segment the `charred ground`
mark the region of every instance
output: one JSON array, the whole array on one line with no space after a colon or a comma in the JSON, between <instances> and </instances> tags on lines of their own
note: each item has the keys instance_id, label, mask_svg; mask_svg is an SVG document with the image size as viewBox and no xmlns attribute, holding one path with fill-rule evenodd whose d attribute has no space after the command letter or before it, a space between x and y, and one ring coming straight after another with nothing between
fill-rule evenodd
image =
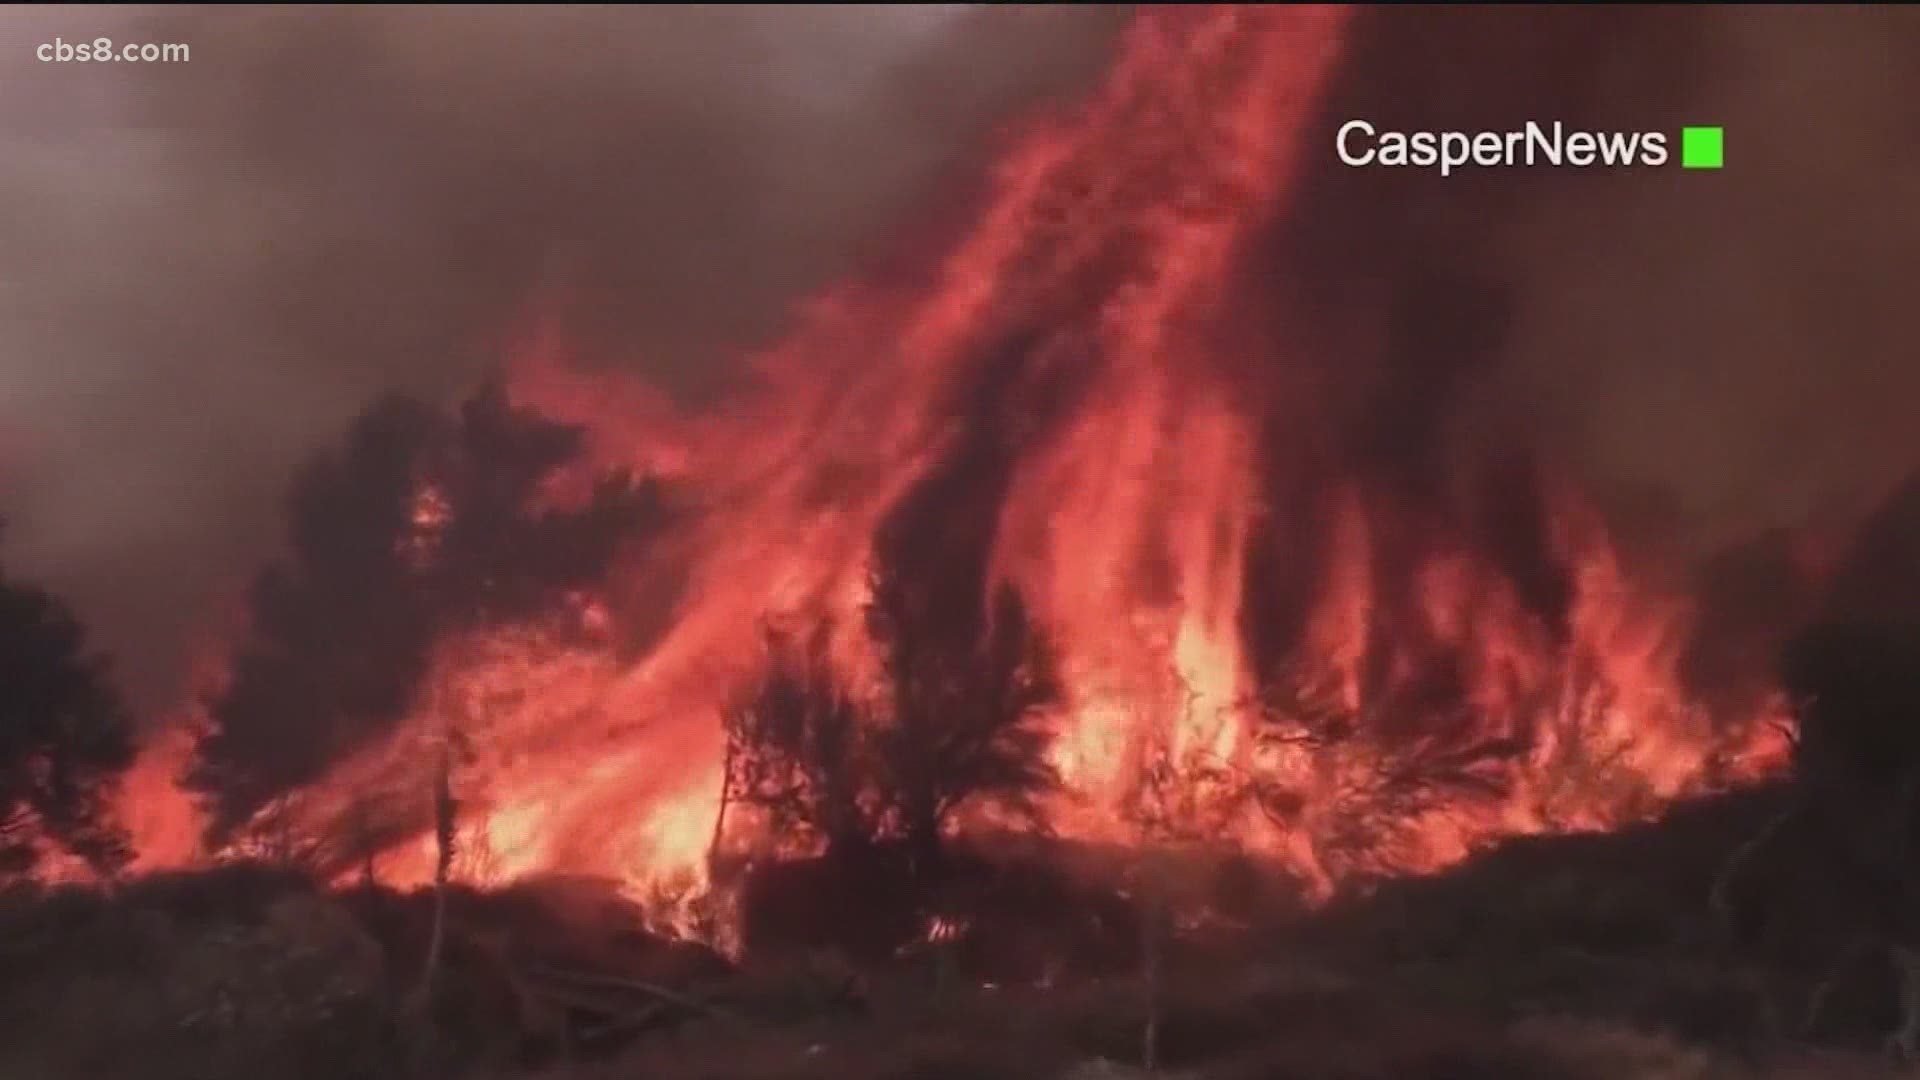
<instances>
[{"instance_id":1,"label":"charred ground","mask_svg":"<svg viewBox=\"0 0 1920 1080\"><path fill-rule=\"evenodd\" d=\"M880 956L861 948L888 919L874 881L801 862L765 873L749 893L768 913L739 962L650 933L642 910L598 882L551 880L491 893L454 893L444 993L424 1016L405 1005L429 932L431 897L373 888L321 889L302 876L258 866L147 878L114 891L24 888L5 894L4 1065L10 1076L126 1078L280 1076L1041 1077L1130 1075L1150 1010L1138 972L1144 912L1130 896L1130 854L1027 846L1025 852L956 853L967 900L950 906L960 934ZM1285 913L1284 886L1252 866L1195 857L1178 872L1218 901L1214 919L1171 936L1154 1011L1160 1064L1167 1075L1333 1077L1880 1076L1874 1042L1888 1019L1890 971L1865 961L1838 980L1812 1030L1802 1030L1809 995L1829 972L1806 929L1825 926L1838 898L1810 852L1779 861L1775 895L1795 901L1766 946L1736 946L1707 903L1725 855L1785 803L1774 789L1677 808L1661 822L1612 834L1522 841L1435 878L1381 882L1316 912Z\"/></svg>"}]
</instances>

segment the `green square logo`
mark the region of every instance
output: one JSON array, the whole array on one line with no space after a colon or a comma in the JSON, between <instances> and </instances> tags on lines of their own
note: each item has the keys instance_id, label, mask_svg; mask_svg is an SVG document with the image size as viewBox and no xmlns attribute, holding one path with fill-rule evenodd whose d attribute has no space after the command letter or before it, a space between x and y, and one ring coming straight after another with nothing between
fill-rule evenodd
<instances>
[{"instance_id":1,"label":"green square logo","mask_svg":"<svg viewBox=\"0 0 1920 1080\"><path fill-rule=\"evenodd\" d=\"M1684 169L1719 169L1723 167L1723 127L1685 127L1682 131L1681 162Z\"/></svg>"}]
</instances>

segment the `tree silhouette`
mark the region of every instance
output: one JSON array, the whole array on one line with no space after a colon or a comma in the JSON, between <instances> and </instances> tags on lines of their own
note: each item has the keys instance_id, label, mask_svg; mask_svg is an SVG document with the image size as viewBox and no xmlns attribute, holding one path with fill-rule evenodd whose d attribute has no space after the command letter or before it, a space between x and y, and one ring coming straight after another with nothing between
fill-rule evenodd
<instances>
[{"instance_id":1,"label":"tree silhouette","mask_svg":"<svg viewBox=\"0 0 1920 1080\"><path fill-rule=\"evenodd\" d=\"M131 763L133 752L128 716L107 678L101 661L87 650L83 629L65 605L44 591L9 581L0 573L0 875L30 869L43 843L55 844L104 871L116 868L127 858L126 839L108 813L107 799L117 775Z\"/></svg>"},{"instance_id":2,"label":"tree silhouette","mask_svg":"<svg viewBox=\"0 0 1920 1080\"><path fill-rule=\"evenodd\" d=\"M621 543L664 519L657 487L616 473L605 477L576 505L551 505L549 485L579 455L584 432L510 403L499 385L488 385L451 415L402 396L379 401L352 423L341 451L314 460L295 478L288 504L289 551L256 578L249 596L250 633L233 655L231 681L210 704L212 730L200 743L188 783L210 797L210 834L216 844L275 797L321 776L330 765L391 726L414 702L436 642L459 630L539 617L566 591L598 580Z\"/></svg>"},{"instance_id":3,"label":"tree silhouette","mask_svg":"<svg viewBox=\"0 0 1920 1080\"><path fill-rule=\"evenodd\" d=\"M773 631L768 634L768 669L762 678L727 708L724 718L728 740L727 797L765 810L774 829L817 835L832 856L866 845L878 837L881 827L870 722L860 707L839 684L827 655L827 632L823 627L801 643Z\"/></svg>"},{"instance_id":4,"label":"tree silhouette","mask_svg":"<svg viewBox=\"0 0 1920 1080\"><path fill-rule=\"evenodd\" d=\"M1920 478L1867 523L1830 585L1818 618L1790 639L1783 653L1782 680L1800 715L1793 775L1807 810L1828 824L1837 841L1830 854L1851 856L1860 871L1905 882L1905 889L1920 898L1920 754Z\"/></svg>"},{"instance_id":5,"label":"tree silhouette","mask_svg":"<svg viewBox=\"0 0 1920 1080\"><path fill-rule=\"evenodd\" d=\"M1018 593L1007 585L996 590L986 619L957 619L929 603L933 594L910 576L885 566L874 577L867 621L891 685L891 714L877 736L877 755L887 799L912 853L928 869L938 865L946 825L966 804L983 799L1038 822L1037 795L1059 779L1044 755L1051 735L1040 724L1041 710L1059 697L1058 671L1050 642L1036 630Z\"/></svg>"},{"instance_id":6,"label":"tree silhouette","mask_svg":"<svg viewBox=\"0 0 1920 1080\"><path fill-rule=\"evenodd\" d=\"M1907 625L1867 622L1821 623L1795 636L1787 650L1783 673L1789 691L1799 702L1800 737L1796 749L1796 777L1801 783L1880 786L1908 782L1920 766L1920 618Z\"/></svg>"},{"instance_id":7,"label":"tree silhouette","mask_svg":"<svg viewBox=\"0 0 1920 1080\"><path fill-rule=\"evenodd\" d=\"M876 575L866 623L882 658L890 691L883 708L866 709L842 684L828 656L828 628L819 628L803 642L771 633L767 672L725 711L729 765L725 797L766 810L775 828L812 832L834 853L892 838L904 840L922 870L938 867L946 825L961 808L981 799L1037 822L1037 795L1058 781L1045 755L1049 734L1040 724L1040 711L1058 697L1054 656L1012 588L1000 589L978 640L955 636L919 603L920 590L903 576L884 573Z\"/></svg>"},{"instance_id":8,"label":"tree silhouette","mask_svg":"<svg viewBox=\"0 0 1920 1080\"><path fill-rule=\"evenodd\" d=\"M1811 996L1805 1023L1812 1025L1848 963L1863 949L1885 954L1899 979L1899 1022L1888 1037L1888 1048L1907 1058L1920 1054L1920 861L1920 477L1916 477L1867 524L1830 582L1816 618L1787 641L1781 664L1782 683L1796 706L1799 720L1787 808L1733 853L1714 884L1712 903L1734 932L1752 929L1773 897L1751 885L1750 870L1769 856L1800 851L1851 908L1845 930L1854 940Z\"/></svg>"}]
</instances>

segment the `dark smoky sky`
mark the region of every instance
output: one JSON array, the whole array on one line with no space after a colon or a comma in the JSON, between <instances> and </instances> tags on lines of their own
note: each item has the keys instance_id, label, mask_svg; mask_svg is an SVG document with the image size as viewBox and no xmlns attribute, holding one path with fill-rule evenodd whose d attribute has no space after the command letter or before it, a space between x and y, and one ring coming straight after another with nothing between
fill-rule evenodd
<instances>
[{"instance_id":1,"label":"dark smoky sky","mask_svg":"<svg viewBox=\"0 0 1920 1080\"><path fill-rule=\"evenodd\" d=\"M383 388L446 396L474 380L535 291L558 296L597 350L694 400L715 394L739 345L775 332L790 301L872 257L899 225L951 198L999 122L1037 99L1085 87L1108 54L1121 9L939 6L906 8L10 9L0 21L0 495L9 564L76 599L145 702L162 697L185 644L274 544L286 476ZM1361 317L1486 286L1489 353L1458 391L1462 425L1482 407L1520 416L1619 505L1654 505L1701 545L1857 505L1920 463L1920 379L1910 295L1920 264L1920 15L1899 8L1609 8L1384 8L1363 13L1327 110L1392 126L1507 126L1530 119L1674 132L1682 122L1726 125L1727 169L1421 176L1340 169L1328 129L1311 147L1299 264L1338 294L1400 293L1390 308L1355 304ZM39 42L101 36L191 45L187 65L41 64ZM1444 363L1413 348L1405 364Z\"/></svg>"},{"instance_id":2,"label":"dark smoky sky","mask_svg":"<svg viewBox=\"0 0 1920 1080\"><path fill-rule=\"evenodd\" d=\"M1363 13L1317 132L1293 240L1331 318L1385 311L1409 340L1381 379L1445 389L1456 426L1521 417L1536 442L1581 472L1619 516L1655 522L1702 550L1766 529L1859 515L1920 463L1920 366L1912 288L1920 273L1920 81L1920 13L1904 8L1673 7L1562 5L1520 8L1463 6L1371 10ZM1479 170L1453 174L1343 168L1333 155L1333 129L1358 116L1385 130L1515 130L1530 120L1604 131L1666 131L1676 153L1680 126L1717 123L1727 130L1725 170ZM1451 382L1431 369L1450 365L1474 369Z\"/></svg>"},{"instance_id":3,"label":"dark smoky sky","mask_svg":"<svg viewBox=\"0 0 1920 1080\"><path fill-rule=\"evenodd\" d=\"M1041 98L1079 89L1099 71L1123 16L1119 10L933 5L908 8L777 7L9 10L0 22L0 512L9 516L8 563L78 601L144 704L165 698L185 646L277 540L282 491L294 464L337 439L349 417L385 388L445 397L476 380L536 293L561 297L568 321L596 350L693 399L712 395L738 347L772 334L791 300L842 275L885 242L889 226L954 185L1005 120ZM99 38L190 45L185 65L38 63L38 43Z\"/></svg>"},{"instance_id":4,"label":"dark smoky sky","mask_svg":"<svg viewBox=\"0 0 1920 1080\"><path fill-rule=\"evenodd\" d=\"M1748 8L1705 11L1695 79L1669 113L1673 122L1724 124L1730 160L1720 174L1657 170L1586 193L1575 206L1533 207L1503 239L1503 256L1522 282L1508 354L1571 453L1626 483L1662 490L1683 518L1720 533L1859 513L1920 463L1920 313L1911 300L1920 272L1920 88L1920 13L1907 8Z\"/></svg>"}]
</instances>

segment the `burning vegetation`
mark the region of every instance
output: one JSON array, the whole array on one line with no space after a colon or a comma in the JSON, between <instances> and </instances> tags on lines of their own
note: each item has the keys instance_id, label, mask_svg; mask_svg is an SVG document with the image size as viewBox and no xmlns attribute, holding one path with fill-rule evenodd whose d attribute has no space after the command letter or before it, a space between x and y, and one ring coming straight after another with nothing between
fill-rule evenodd
<instances>
[{"instance_id":1,"label":"burning vegetation","mask_svg":"<svg viewBox=\"0 0 1920 1080\"><path fill-rule=\"evenodd\" d=\"M1197 837L1253 855L1320 900L1352 880L1438 869L1506 835L1607 827L1763 772L1779 759L1781 710L1763 668L1706 689L1686 678L1697 610L1652 552L1624 549L1570 481L1497 415L1472 432L1454 424L1446 364L1476 362L1431 299L1388 318L1386 335L1328 342L1285 258L1297 156L1339 39L1337 11L1156 13L1134 28L1106 83L1078 113L1033 123L997 167L974 226L909 286L882 281L825 299L724 407L682 416L642 386L574 369L558 331L533 336L498 382L450 414L400 398L367 409L341 448L303 471L288 500L288 554L259 575L219 685L205 697L180 797L200 806L202 836L170 836L148 862L261 853L395 883L426 881L437 861L431 793L443 761L459 806L454 877L494 886L531 874L599 875L644 898L670 889L690 904L720 887L711 871L780 852L901 846L929 874L951 835L1030 831L1119 846ZM1438 304L1456 311L1483 302L1469 289Z\"/></svg>"},{"instance_id":2,"label":"burning vegetation","mask_svg":"<svg viewBox=\"0 0 1920 1080\"><path fill-rule=\"evenodd\" d=\"M130 854L156 904L173 870L266 861L338 889L422 999L493 985L518 1026L559 1000L561 1040L677 1017L737 1023L740 1003L588 969L578 936L525 955L527 925L591 927L592 952L709 974L795 946L839 948L863 964L919 956L1037 987L1084 972L1149 970L1145 1057L1183 1052L1167 942L1348 900L1362 920L1427 886L1413 883L1518 837L1628 829L1686 800L1789 774L1796 792L1780 821L1910 824L1913 598L1883 586L1916 545L1899 502L1863 530L1854 555L1824 568L1800 537L1776 535L1721 555L1696 577L1684 552L1618 526L1509 405L1470 393L1497 297L1467 281L1427 281L1414 297L1334 289L1295 248L1314 226L1300 158L1341 46L1343 10L1157 10L1137 18L1103 84L1075 111L1029 121L995 167L968 228L900 273L826 294L720 404L688 409L635 379L598 369L557 319L538 319L493 380L452 409L397 396L373 405L291 485L284 553L256 577L206 683L126 775L117 807L131 839L113 841L106 780L132 761L116 706L95 692L71 629L36 593L0 591L1 679L46 692L7 700L9 740L18 708L70 725L60 749L0 748L0 854L53 845L110 874ZM1895 838L1850 863L1885 906L1907 896ZM304 886L258 883L269 937L303 918ZM1777 822L1715 884L1725 912L1773 839ZM1840 800L1821 777L1867 775L1884 766L1877 802ZM342 955L364 951L356 931L333 927ZM1887 914L1880 936L1905 942L1905 917ZM1037 938L1010 936L1016 908Z\"/></svg>"},{"instance_id":3,"label":"burning vegetation","mask_svg":"<svg viewBox=\"0 0 1920 1080\"><path fill-rule=\"evenodd\" d=\"M1352 875L1434 870L1503 835L1611 825L1765 769L1775 719L1763 671L1748 671L1742 709L1713 709L1683 675L1694 611L1649 555L1621 550L1593 508L1511 429L1452 430L1445 386L1410 397L1403 377L1444 326L1396 316L1410 338L1340 344L1340 364L1313 355L1313 324L1271 268L1320 74L1334 55L1333 14L1231 12L1146 18L1083 114L1035 126L1001 164L976 226L913 287L882 283L837 295L756 368L758 386L706 417L673 417L639 388L570 372L551 333L519 358L509 388L471 404L445 449L420 407L380 406L358 424L345 455L301 479L292 516L297 563L265 574L189 784L212 798L215 841L240 825L319 840L345 827L391 840L396 874L419 871L427 826L352 826L370 784L420 794L433 740L454 740L467 846L514 872L592 872L648 889L676 875L701 891L712 852L898 839L931 860L947 831L1044 821L1067 836L1129 845L1145 830L1185 830L1260 852L1323 897ZM677 494L635 521L621 468ZM593 493L582 512L541 509L548 483Z\"/></svg>"},{"instance_id":4,"label":"burning vegetation","mask_svg":"<svg viewBox=\"0 0 1920 1080\"><path fill-rule=\"evenodd\" d=\"M45 857L68 856L60 861L60 872L114 871L128 859L127 840L114 826L108 811L116 776L132 763L135 750L129 717L105 677L101 659L89 651L78 621L61 602L42 590L0 577L0 687L5 687L0 712L0 879L30 870Z\"/></svg>"},{"instance_id":5,"label":"burning vegetation","mask_svg":"<svg viewBox=\"0 0 1920 1080\"><path fill-rule=\"evenodd\" d=\"M464 848L496 884L530 872L604 875L646 896L665 882L698 895L717 857L899 841L930 867L951 833L1046 827L1072 839L1129 844L1151 834L1206 836L1284 868L1314 898L1358 877L1433 870L1508 834L1605 827L1764 771L1779 717L1761 669L1718 710L1684 676L1695 611L1652 553L1629 552L1518 429L1454 430L1446 387L1408 388L1444 325L1430 309L1392 318L1387 339L1338 344L1330 365L1283 264L1294 163L1337 39L1337 13L1157 14L1137 26L1106 84L1078 114L1033 125L998 167L976 224L911 287L882 282L827 299L723 409L681 417L643 387L570 368L562 335L540 335L513 361L511 378L448 419L401 401L376 407L294 488L290 558L263 574L186 783L207 800L213 851L287 842L338 849L333 870L385 861L390 881L420 880L432 848L424 795L439 743L452 745Z\"/></svg>"}]
</instances>

